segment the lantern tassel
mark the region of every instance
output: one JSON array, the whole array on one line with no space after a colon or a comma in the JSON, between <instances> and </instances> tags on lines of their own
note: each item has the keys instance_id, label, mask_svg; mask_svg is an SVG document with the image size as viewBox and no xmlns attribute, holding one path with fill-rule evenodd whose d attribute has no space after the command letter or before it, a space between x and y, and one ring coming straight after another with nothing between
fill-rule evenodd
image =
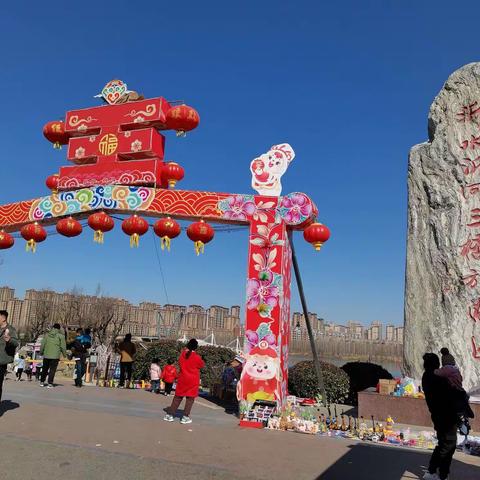
<instances>
[{"instance_id":1,"label":"lantern tassel","mask_svg":"<svg viewBox=\"0 0 480 480\"><path fill-rule=\"evenodd\" d=\"M99 244L103 244L104 242L104 232L103 232L100 230L96 230L94 233L94 242Z\"/></svg>"},{"instance_id":2,"label":"lantern tassel","mask_svg":"<svg viewBox=\"0 0 480 480\"><path fill-rule=\"evenodd\" d=\"M58 141L54 143L53 146L54 149L58 149L58 150L62 149L62 146L61 145Z\"/></svg>"},{"instance_id":3,"label":"lantern tassel","mask_svg":"<svg viewBox=\"0 0 480 480\"><path fill-rule=\"evenodd\" d=\"M168 182L169 187L173 189L175 186L177 182L176 180L170 179Z\"/></svg>"},{"instance_id":4,"label":"lantern tassel","mask_svg":"<svg viewBox=\"0 0 480 480\"><path fill-rule=\"evenodd\" d=\"M186 132L182 130L178 130L176 133L176 136L179 137L186 137Z\"/></svg>"},{"instance_id":5,"label":"lantern tassel","mask_svg":"<svg viewBox=\"0 0 480 480\"><path fill-rule=\"evenodd\" d=\"M139 246L139 241L140 237L139 234L135 233L130 236L130 247L133 248L138 248Z\"/></svg>"},{"instance_id":6,"label":"lantern tassel","mask_svg":"<svg viewBox=\"0 0 480 480\"><path fill-rule=\"evenodd\" d=\"M31 251L33 253L37 252L36 251L36 241L33 239L31 239L27 241L26 246L26 250L27 252Z\"/></svg>"},{"instance_id":7,"label":"lantern tassel","mask_svg":"<svg viewBox=\"0 0 480 480\"><path fill-rule=\"evenodd\" d=\"M320 251L323 244L323 242L314 242L313 245L316 251Z\"/></svg>"},{"instance_id":8,"label":"lantern tassel","mask_svg":"<svg viewBox=\"0 0 480 480\"><path fill-rule=\"evenodd\" d=\"M161 238L161 248L163 251L166 247L167 251L170 251L171 241L171 239L167 236L165 236Z\"/></svg>"},{"instance_id":9,"label":"lantern tassel","mask_svg":"<svg viewBox=\"0 0 480 480\"><path fill-rule=\"evenodd\" d=\"M205 245L202 241L197 241L194 243L195 251L197 256L204 253L204 249Z\"/></svg>"}]
</instances>

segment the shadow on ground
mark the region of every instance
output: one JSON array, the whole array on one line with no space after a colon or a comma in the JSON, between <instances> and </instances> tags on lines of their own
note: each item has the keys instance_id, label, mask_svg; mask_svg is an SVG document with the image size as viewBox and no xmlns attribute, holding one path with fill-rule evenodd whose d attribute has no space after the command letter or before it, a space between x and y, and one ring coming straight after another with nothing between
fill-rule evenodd
<instances>
[{"instance_id":1,"label":"shadow on ground","mask_svg":"<svg viewBox=\"0 0 480 480\"><path fill-rule=\"evenodd\" d=\"M17 403L9 400L5 400L1 402L0 403L0 417L4 415L5 412L19 408L21 406Z\"/></svg>"},{"instance_id":2,"label":"shadow on ground","mask_svg":"<svg viewBox=\"0 0 480 480\"><path fill-rule=\"evenodd\" d=\"M316 480L339 480L344 479L367 480L386 480L415 479L422 478L427 468L431 452L415 451L385 446L358 444L349 446L350 451L342 457L334 464L322 473ZM480 467L453 460L449 479L473 480L480 479Z\"/></svg>"}]
</instances>

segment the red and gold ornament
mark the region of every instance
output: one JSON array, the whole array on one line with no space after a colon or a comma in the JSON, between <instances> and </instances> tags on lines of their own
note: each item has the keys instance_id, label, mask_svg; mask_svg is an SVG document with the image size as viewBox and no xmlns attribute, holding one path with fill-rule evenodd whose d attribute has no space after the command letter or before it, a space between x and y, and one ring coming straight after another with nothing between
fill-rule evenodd
<instances>
[{"instance_id":1,"label":"red and gold ornament","mask_svg":"<svg viewBox=\"0 0 480 480\"><path fill-rule=\"evenodd\" d=\"M58 221L56 227L57 232L62 235L69 238L75 237L81 234L83 230L82 225L78 221L71 217L67 217Z\"/></svg>"},{"instance_id":2,"label":"red and gold ornament","mask_svg":"<svg viewBox=\"0 0 480 480\"><path fill-rule=\"evenodd\" d=\"M177 182L182 180L184 177L184 169L178 164L174 162L170 162L165 165L165 177L167 180L170 188L174 188Z\"/></svg>"},{"instance_id":3,"label":"red and gold ornament","mask_svg":"<svg viewBox=\"0 0 480 480\"><path fill-rule=\"evenodd\" d=\"M68 144L69 138L68 134L65 131L65 125L63 121L51 121L46 124L43 128L43 134L46 139L50 141L55 149L61 149L61 145L65 145Z\"/></svg>"},{"instance_id":4,"label":"red and gold ornament","mask_svg":"<svg viewBox=\"0 0 480 480\"><path fill-rule=\"evenodd\" d=\"M190 225L187 229L187 234L188 238L194 242L195 250L196 254L204 253L204 246L208 243L214 238L215 232L212 226L202 220Z\"/></svg>"},{"instance_id":5,"label":"red and gold ornament","mask_svg":"<svg viewBox=\"0 0 480 480\"><path fill-rule=\"evenodd\" d=\"M36 223L28 224L23 226L20 231L21 235L27 242L26 247L26 252L30 251L34 254L36 251L37 243L43 242L47 237L47 232L42 226L35 222Z\"/></svg>"},{"instance_id":6,"label":"red and gold ornament","mask_svg":"<svg viewBox=\"0 0 480 480\"><path fill-rule=\"evenodd\" d=\"M11 248L14 244L14 238L8 233L2 230L1 232L0 230L0 250L3 250Z\"/></svg>"},{"instance_id":7,"label":"red and gold ornament","mask_svg":"<svg viewBox=\"0 0 480 480\"><path fill-rule=\"evenodd\" d=\"M310 225L305 229L303 234L304 238L307 242L311 243L315 250L320 251L322 246L330 237L330 230L324 225L317 222Z\"/></svg>"},{"instance_id":8,"label":"red and gold ornament","mask_svg":"<svg viewBox=\"0 0 480 480\"><path fill-rule=\"evenodd\" d=\"M177 136L185 136L187 131L190 131L194 129L199 125L200 119L198 112L193 108L187 105L177 105L168 110L166 117L166 127L177 131Z\"/></svg>"},{"instance_id":9,"label":"red and gold ornament","mask_svg":"<svg viewBox=\"0 0 480 480\"><path fill-rule=\"evenodd\" d=\"M170 250L171 240L179 236L181 232L181 228L179 224L174 220L169 217L158 220L153 226L155 234L161 239L161 247L163 251L166 247L169 252Z\"/></svg>"},{"instance_id":10,"label":"red and gold ornament","mask_svg":"<svg viewBox=\"0 0 480 480\"><path fill-rule=\"evenodd\" d=\"M58 192L59 179L59 175L57 174L53 174L53 175L48 176L45 183L47 187L51 190L53 194L57 194Z\"/></svg>"},{"instance_id":11,"label":"red and gold ornament","mask_svg":"<svg viewBox=\"0 0 480 480\"><path fill-rule=\"evenodd\" d=\"M93 214L89 216L88 220L88 224L90 228L94 230L94 242L101 244L105 243L104 242L104 233L111 231L114 227L114 219L104 212L100 211Z\"/></svg>"},{"instance_id":12,"label":"red and gold ornament","mask_svg":"<svg viewBox=\"0 0 480 480\"><path fill-rule=\"evenodd\" d=\"M149 227L148 222L144 219L138 215L134 215L122 221L122 229L124 233L130 236L130 248L136 248L139 246L139 242L140 236L144 235L148 231Z\"/></svg>"}]
</instances>

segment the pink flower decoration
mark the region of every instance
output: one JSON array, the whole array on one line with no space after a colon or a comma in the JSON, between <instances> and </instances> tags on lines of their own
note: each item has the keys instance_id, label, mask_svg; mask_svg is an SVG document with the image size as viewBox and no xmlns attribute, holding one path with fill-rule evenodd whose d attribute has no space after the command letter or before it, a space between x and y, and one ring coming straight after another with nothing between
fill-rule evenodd
<instances>
[{"instance_id":1,"label":"pink flower decoration","mask_svg":"<svg viewBox=\"0 0 480 480\"><path fill-rule=\"evenodd\" d=\"M312 205L309 201L306 196L297 193L282 198L282 202L281 207L285 208L286 212L284 215L284 219L291 224L297 224L301 223L309 217L312 213Z\"/></svg>"},{"instance_id":2,"label":"pink flower decoration","mask_svg":"<svg viewBox=\"0 0 480 480\"><path fill-rule=\"evenodd\" d=\"M234 220L247 220L247 216L248 217L252 216L256 209L255 205L252 201L246 200L240 195L235 195L237 196L232 196L226 199L228 203L229 208L224 212L223 217L227 219Z\"/></svg>"},{"instance_id":3,"label":"pink flower decoration","mask_svg":"<svg viewBox=\"0 0 480 480\"><path fill-rule=\"evenodd\" d=\"M249 279L247 283L247 308L251 310L256 309L261 303L272 308L276 306L278 302L279 292L278 287L272 285L271 281L263 281L255 279Z\"/></svg>"}]
</instances>

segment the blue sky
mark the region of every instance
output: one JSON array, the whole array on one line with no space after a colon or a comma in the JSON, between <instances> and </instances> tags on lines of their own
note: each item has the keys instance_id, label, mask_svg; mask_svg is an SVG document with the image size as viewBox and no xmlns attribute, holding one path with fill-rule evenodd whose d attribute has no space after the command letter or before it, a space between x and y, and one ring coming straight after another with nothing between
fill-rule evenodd
<instances>
[{"instance_id":1,"label":"blue sky","mask_svg":"<svg viewBox=\"0 0 480 480\"><path fill-rule=\"evenodd\" d=\"M318 203L320 220L331 228L332 238L319 255L297 233L296 242L310 309L335 322L378 320L402 324L407 196L406 185L408 148L427 139L427 112L434 97L452 70L478 59L478 37L473 19L480 13L478 1L465 1L453 8L451 1L291 1L266 0L237 2L97 2L14 2L0 8L0 42L2 107L0 119L1 165L0 204L46 195L45 177L66 163L65 149L55 152L41 134L44 122L62 117L67 110L99 104L93 97L109 79L120 78L145 95L184 100L199 110L202 125L184 140L167 133L166 158L180 162L187 170L182 189L251 193L249 166L250 160L276 143L290 142L297 155L283 179L284 192L305 191ZM140 250L131 250L118 225L102 248L92 243L91 231L72 241L54 235L41 245L36 255L27 255L19 241L13 250L1 254L0 283L16 287L21 295L27 287L67 290L77 285L90 294L99 283L106 293L136 301L146 300L167 303L152 236L142 239ZM204 256L196 258L190 240L178 238L171 253L160 255L170 303L243 305L246 267L247 233L219 233ZM293 307L299 309L298 296L294 287Z\"/></svg>"}]
</instances>

